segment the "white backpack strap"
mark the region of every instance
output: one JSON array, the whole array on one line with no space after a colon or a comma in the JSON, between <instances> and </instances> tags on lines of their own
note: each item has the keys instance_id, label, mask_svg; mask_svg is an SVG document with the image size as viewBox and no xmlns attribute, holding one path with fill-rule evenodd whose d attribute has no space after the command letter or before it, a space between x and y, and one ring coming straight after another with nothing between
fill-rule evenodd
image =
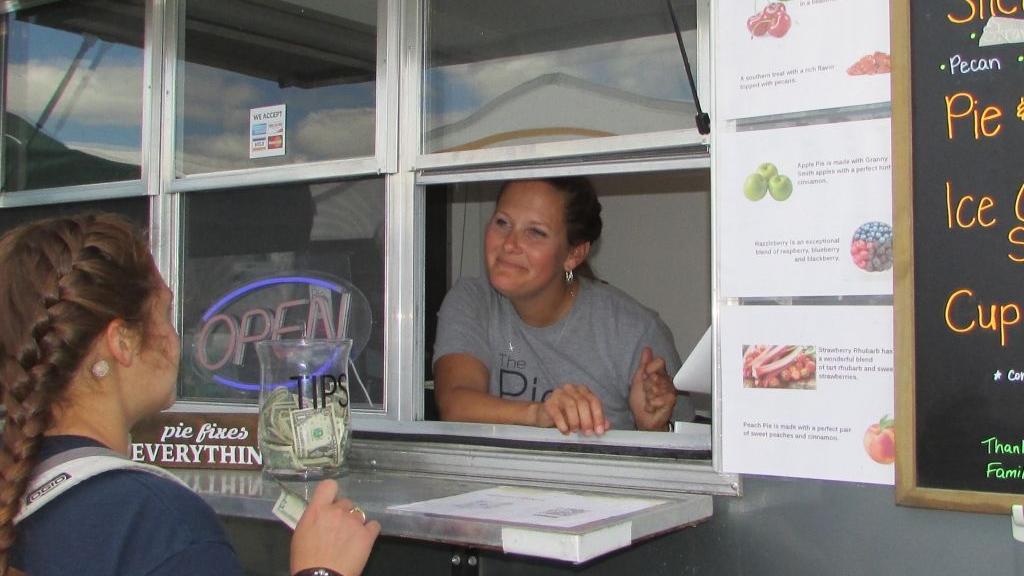
<instances>
[{"instance_id":1,"label":"white backpack strap","mask_svg":"<svg viewBox=\"0 0 1024 576\"><path fill-rule=\"evenodd\" d=\"M35 468L29 481L22 507L14 520L16 524L60 495L87 479L109 471L123 469L144 471L173 481L187 487L180 479L163 469L153 465L133 461L106 448L98 447L85 447L62 452L42 462Z\"/></svg>"}]
</instances>

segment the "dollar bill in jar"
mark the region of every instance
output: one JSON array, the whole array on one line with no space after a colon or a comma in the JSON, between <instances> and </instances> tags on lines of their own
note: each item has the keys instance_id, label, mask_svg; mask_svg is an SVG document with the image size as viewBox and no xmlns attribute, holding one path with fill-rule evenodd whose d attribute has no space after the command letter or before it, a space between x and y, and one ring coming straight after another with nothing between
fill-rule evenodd
<instances>
[{"instance_id":1,"label":"dollar bill in jar","mask_svg":"<svg viewBox=\"0 0 1024 576\"><path fill-rule=\"evenodd\" d=\"M298 398L285 387L281 387L276 389L268 396L260 410L260 437L262 442L270 444L290 447L293 443L294 434L292 422L290 416L291 412L298 408Z\"/></svg>"},{"instance_id":2,"label":"dollar bill in jar","mask_svg":"<svg viewBox=\"0 0 1024 576\"><path fill-rule=\"evenodd\" d=\"M292 411L290 415L294 433L294 443L295 455L300 461L310 463L333 463L339 459L340 439L332 408L309 408Z\"/></svg>"}]
</instances>

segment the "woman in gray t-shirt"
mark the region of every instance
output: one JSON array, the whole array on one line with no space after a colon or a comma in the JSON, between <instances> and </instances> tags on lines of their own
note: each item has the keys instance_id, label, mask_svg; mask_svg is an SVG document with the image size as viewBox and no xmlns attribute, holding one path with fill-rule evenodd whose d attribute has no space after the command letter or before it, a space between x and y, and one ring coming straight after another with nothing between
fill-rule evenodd
<instances>
[{"instance_id":1,"label":"woman in gray t-shirt","mask_svg":"<svg viewBox=\"0 0 1024 576\"><path fill-rule=\"evenodd\" d=\"M589 181L581 176L538 180L510 181L503 186L485 234L486 279L463 279L449 292L441 308L434 352L435 393L441 417L445 420L556 427L563 433L603 434L608 429L665 430L676 403L676 392L669 376L680 364L670 331L656 314L614 287L582 277L577 271L589 273L585 258L602 231L601 206Z\"/></svg>"}]
</instances>

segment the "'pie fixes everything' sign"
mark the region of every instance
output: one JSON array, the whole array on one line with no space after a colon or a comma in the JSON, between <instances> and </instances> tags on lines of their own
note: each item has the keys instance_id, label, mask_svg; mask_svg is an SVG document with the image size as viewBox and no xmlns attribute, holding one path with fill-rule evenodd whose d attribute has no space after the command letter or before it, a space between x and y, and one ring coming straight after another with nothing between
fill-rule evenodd
<instances>
[{"instance_id":1,"label":"'pie fixes everything' sign","mask_svg":"<svg viewBox=\"0 0 1024 576\"><path fill-rule=\"evenodd\" d=\"M226 413L210 414L167 412L141 423L132 432L131 459L170 468L261 469L262 459L257 446L257 414Z\"/></svg>"}]
</instances>

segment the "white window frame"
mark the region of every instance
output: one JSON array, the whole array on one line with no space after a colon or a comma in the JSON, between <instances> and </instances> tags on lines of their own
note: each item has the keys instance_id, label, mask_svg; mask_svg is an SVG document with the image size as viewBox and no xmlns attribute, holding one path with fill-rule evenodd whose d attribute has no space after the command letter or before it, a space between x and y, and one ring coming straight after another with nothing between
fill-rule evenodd
<instances>
[{"instance_id":1,"label":"white window frame","mask_svg":"<svg viewBox=\"0 0 1024 576\"><path fill-rule=\"evenodd\" d=\"M136 181L70 187L0 195L0 208L150 195L152 245L159 267L176 292L181 262L180 212L182 194L286 182L384 177L386 199L385 326L385 411L360 413L353 423L360 434L354 441L354 450L369 467L428 475L458 476L492 482L501 481L660 493L696 492L737 495L742 491L738 475L721 472L721 433L712 427L712 462L637 455L640 448L678 449L679 436L614 430L597 443L618 449L599 454L571 450L566 445L585 443L567 439L554 430L423 421L424 311L424 197L426 185L537 176L710 169L709 138L692 129L448 153L421 154L424 0L379 0L375 155L367 157L174 177L176 83L178 30L183 18L184 0L148 0L145 5L142 177ZM698 1L698 70L710 71L710 0ZM255 412L256 406L181 400L174 410ZM710 103L711 74L700 74L701 100ZM0 10L9 11L46 2L7 3ZM717 392L713 397L713 420L719 423L721 408ZM717 270L712 266L712 292L717 285ZM713 322L717 320L717 307L712 307Z\"/></svg>"},{"instance_id":2,"label":"white window frame","mask_svg":"<svg viewBox=\"0 0 1024 576\"><path fill-rule=\"evenodd\" d=\"M147 186L150 177L156 174L154 167L158 152L153 145L158 140L159 128L159 117L154 115L155 105L154 86L159 86L159 59L154 57L162 48L160 35L155 33L154 23L160 20L152 2L145 2L144 9L143 51L141 145L140 153L141 173L140 179L51 188L44 188L0 193L0 208L21 207L126 198L157 194L157 188ZM31 0L18 2L10 1L0 2L0 17L6 18L10 13L55 3L60 0ZM3 147L0 145L0 166L5 166L7 159L3 157ZM7 94L0 76L0 94ZM3 120L0 116L0 134L3 127ZM1 56L6 60L7 56L5 51ZM1 108L6 109L5 100ZM6 34L6 21L3 25Z\"/></svg>"},{"instance_id":3,"label":"white window frame","mask_svg":"<svg viewBox=\"0 0 1024 576\"><path fill-rule=\"evenodd\" d=\"M591 441L568 440L556 431L519 427L422 421L424 350L423 213L425 185L525 177L667 170L711 169L707 138L695 129L597 139L527 145L466 152L421 154L424 0L402 0L402 94L398 175L389 191L387 368L386 380L400 379L403 398L401 411L386 417L353 419L357 431L370 434L370 439L356 438L357 452L371 454L365 458L373 468L424 474L454 475L477 480L572 485L586 488L641 491L656 493L689 492L736 495L742 492L738 475L721 473L717 448L712 450L712 462L621 454L589 454L566 449L565 444L595 444ZM672 449L679 441L675 436L613 430L600 442L606 445ZM698 37L706 47L710 5L700 2ZM513 447L466 442L471 438L520 444ZM707 71L710 61L707 49L701 51L699 65ZM713 431L712 447L720 443L718 431ZM702 77L702 85L707 93L708 80Z\"/></svg>"}]
</instances>

